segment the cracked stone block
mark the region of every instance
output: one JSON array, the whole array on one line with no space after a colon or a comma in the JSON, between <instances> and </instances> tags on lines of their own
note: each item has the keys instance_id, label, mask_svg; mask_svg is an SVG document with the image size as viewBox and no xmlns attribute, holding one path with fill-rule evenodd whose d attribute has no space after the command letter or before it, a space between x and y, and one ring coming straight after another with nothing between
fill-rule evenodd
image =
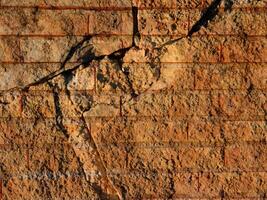
<instances>
[{"instance_id":1,"label":"cracked stone block","mask_svg":"<svg viewBox=\"0 0 267 200\"><path fill-rule=\"evenodd\" d=\"M95 54L96 56L103 55L108 55L120 49L130 47L132 44L132 36L119 35L103 36L100 35L93 38L92 38L91 42L94 47ZM108 44L110 45L107 45Z\"/></svg>"},{"instance_id":2,"label":"cracked stone block","mask_svg":"<svg viewBox=\"0 0 267 200\"><path fill-rule=\"evenodd\" d=\"M238 145L230 146L225 149L225 162L226 168L230 169L231 170L236 170L265 171L267 167L267 163L266 161L267 155L267 151L266 144L258 143L253 143L255 144Z\"/></svg>"},{"instance_id":3,"label":"cracked stone block","mask_svg":"<svg viewBox=\"0 0 267 200\"><path fill-rule=\"evenodd\" d=\"M184 10L175 11L173 10L168 11L150 10L141 10L138 14L138 22L139 30L140 34L147 35L183 35L187 34L188 28L188 19L189 15L188 11Z\"/></svg>"},{"instance_id":4,"label":"cracked stone block","mask_svg":"<svg viewBox=\"0 0 267 200\"><path fill-rule=\"evenodd\" d=\"M50 37L46 38L40 37L17 37L12 36L0 38L0 61L3 62L47 62L51 63L64 62L68 54L66 53L70 48L74 47L76 43L82 41L82 37L77 37L73 36L67 37ZM84 54L93 52L96 56L103 55L108 55L117 50L121 48L129 47L132 41L129 37L117 36L112 37L95 37L91 40L86 42L83 46L84 47L81 51L76 51L69 61L70 62L82 62L81 57L85 60ZM112 43L106 48L106 42Z\"/></svg>"},{"instance_id":5,"label":"cracked stone block","mask_svg":"<svg viewBox=\"0 0 267 200\"><path fill-rule=\"evenodd\" d=\"M89 18L89 34L101 34L106 35L104 34L110 35L108 34L125 35L131 35L133 32L133 24L132 13L129 11L95 11L90 13ZM108 21L111 23L106 23Z\"/></svg>"},{"instance_id":6,"label":"cracked stone block","mask_svg":"<svg viewBox=\"0 0 267 200\"><path fill-rule=\"evenodd\" d=\"M84 117L110 117L119 116L121 111L120 110L120 98L119 96L109 95L94 95L93 98L93 103L89 111L87 111L84 113Z\"/></svg>"},{"instance_id":7,"label":"cracked stone block","mask_svg":"<svg viewBox=\"0 0 267 200\"><path fill-rule=\"evenodd\" d=\"M130 92L129 83L127 82L127 78L123 72L120 65L117 61L113 61L108 59L104 59L100 62L99 62L98 66L96 69L96 85L97 93L101 94L114 93L126 93Z\"/></svg>"},{"instance_id":8,"label":"cracked stone block","mask_svg":"<svg viewBox=\"0 0 267 200\"><path fill-rule=\"evenodd\" d=\"M94 89L95 87L95 69L92 67L88 67L90 68L81 68L77 70L75 74L71 74L69 78L67 85L67 89L71 91L77 90L86 91L90 91Z\"/></svg>"},{"instance_id":9,"label":"cracked stone block","mask_svg":"<svg viewBox=\"0 0 267 200\"><path fill-rule=\"evenodd\" d=\"M204 37L194 37L190 39L183 38L180 40L166 47L160 57L161 62L165 62L169 63L176 62L219 62L220 60L220 47L221 43L220 38L202 36Z\"/></svg>"},{"instance_id":10,"label":"cracked stone block","mask_svg":"<svg viewBox=\"0 0 267 200\"><path fill-rule=\"evenodd\" d=\"M192 65L188 64L170 63L162 63L160 67L160 74L158 80L153 83L149 90L153 91L164 90L172 90L176 91L183 90L189 90L194 88L194 75Z\"/></svg>"},{"instance_id":11,"label":"cracked stone block","mask_svg":"<svg viewBox=\"0 0 267 200\"><path fill-rule=\"evenodd\" d=\"M266 8L267 4L267 1L265 0L259 0L255 1L247 0L236 0L231 2L233 2L232 8L233 6L233 8L238 7L251 8L255 8L259 7ZM227 5L228 4L224 5L227 6Z\"/></svg>"},{"instance_id":12,"label":"cracked stone block","mask_svg":"<svg viewBox=\"0 0 267 200\"><path fill-rule=\"evenodd\" d=\"M202 29L196 34L234 34L257 35L262 35L262 36L266 35L266 12L263 10L254 11L252 10L244 10L234 9L236 10L228 11L220 10L219 14L210 22L208 26L204 27L200 28ZM196 21L200 18L201 14L200 10L195 12L190 17L192 22L191 23Z\"/></svg>"},{"instance_id":13,"label":"cracked stone block","mask_svg":"<svg viewBox=\"0 0 267 200\"><path fill-rule=\"evenodd\" d=\"M1 9L0 14L0 35L10 35L14 34L25 35L85 35L87 32L87 14L82 11L72 10L41 10L33 8L32 9L24 8L9 8L5 9ZM76 26L77 23L80 26Z\"/></svg>"},{"instance_id":14,"label":"cracked stone block","mask_svg":"<svg viewBox=\"0 0 267 200\"><path fill-rule=\"evenodd\" d=\"M0 90L7 90L13 88L20 87L22 88L32 83L37 81L46 76L59 69L60 65L59 64L51 63L35 63L31 64L11 63L1 63L0 66L0 73L2 77L1 79L0 86Z\"/></svg>"},{"instance_id":15,"label":"cracked stone block","mask_svg":"<svg viewBox=\"0 0 267 200\"><path fill-rule=\"evenodd\" d=\"M266 46L267 44L267 39L264 37L249 37L245 39L246 38L234 37L228 37L223 40L222 46L223 44L222 53L223 61L226 62L266 62L267 58L266 56L267 54L267 50Z\"/></svg>"}]
</instances>

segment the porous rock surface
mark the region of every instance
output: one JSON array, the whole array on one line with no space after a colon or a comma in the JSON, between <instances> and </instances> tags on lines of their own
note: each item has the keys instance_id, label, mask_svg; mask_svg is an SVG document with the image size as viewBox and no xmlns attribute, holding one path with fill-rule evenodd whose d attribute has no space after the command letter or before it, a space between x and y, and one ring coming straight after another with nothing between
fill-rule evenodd
<instances>
[{"instance_id":1,"label":"porous rock surface","mask_svg":"<svg viewBox=\"0 0 267 200\"><path fill-rule=\"evenodd\" d=\"M267 199L267 147L266 143L267 81L267 0L108 0L0 0L0 196L2 200L55 199L77 200L98 199Z\"/></svg>"}]
</instances>

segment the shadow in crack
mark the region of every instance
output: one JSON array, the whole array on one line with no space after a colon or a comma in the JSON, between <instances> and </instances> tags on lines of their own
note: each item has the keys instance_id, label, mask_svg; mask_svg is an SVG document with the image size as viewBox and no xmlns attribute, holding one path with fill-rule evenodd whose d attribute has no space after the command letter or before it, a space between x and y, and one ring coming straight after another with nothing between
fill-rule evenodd
<instances>
[{"instance_id":1,"label":"shadow in crack","mask_svg":"<svg viewBox=\"0 0 267 200\"><path fill-rule=\"evenodd\" d=\"M203 25L205 28L208 25L209 21L213 20L213 18L218 14L219 8L220 3L221 5L222 0L215 0L207 7L202 14L201 18L193 25L188 34L189 37L191 37L194 33L199 31Z\"/></svg>"}]
</instances>

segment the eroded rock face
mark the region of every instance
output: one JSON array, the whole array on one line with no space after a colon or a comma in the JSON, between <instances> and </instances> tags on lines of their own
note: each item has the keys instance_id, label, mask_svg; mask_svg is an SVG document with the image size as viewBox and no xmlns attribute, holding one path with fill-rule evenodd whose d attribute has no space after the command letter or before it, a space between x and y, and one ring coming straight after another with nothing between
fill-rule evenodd
<instances>
[{"instance_id":1,"label":"eroded rock face","mask_svg":"<svg viewBox=\"0 0 267 200\"><path fill-rule=\"evenodd\" d=\"M237 199L266 198L267 185L266 116L266 87L267 74L266 61L266 0L248 1L216 0L212 1L149 0L132 1L32 1L28 0L20 2L0 0L1 11L0 20L0 91L0 158L1 198L6 199L189 199Z\"/></svg>"}]
</instances>

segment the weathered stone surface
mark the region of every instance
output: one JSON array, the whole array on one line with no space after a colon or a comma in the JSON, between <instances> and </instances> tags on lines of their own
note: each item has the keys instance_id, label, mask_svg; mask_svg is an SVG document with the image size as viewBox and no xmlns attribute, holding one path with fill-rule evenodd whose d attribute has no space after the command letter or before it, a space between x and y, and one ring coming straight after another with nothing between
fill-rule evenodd
<instances>
[{"instance_id":1,"label":"weathered stone surface","mask_svg":"<svg viewBox=\"0 0 267 200\"><path fill-rule=\"evenodd\" d=\"M29 0L15 1L0 0L0 199L8 200L12 199L64 199L68 200L109 199L266 199L267 184L267 159L266 143L267 135L266 114L267 110L266 91L267 76L266 57L266 0L249 1L215 0L152 0L77 0Z\"/></svg>"}]
</instances>

